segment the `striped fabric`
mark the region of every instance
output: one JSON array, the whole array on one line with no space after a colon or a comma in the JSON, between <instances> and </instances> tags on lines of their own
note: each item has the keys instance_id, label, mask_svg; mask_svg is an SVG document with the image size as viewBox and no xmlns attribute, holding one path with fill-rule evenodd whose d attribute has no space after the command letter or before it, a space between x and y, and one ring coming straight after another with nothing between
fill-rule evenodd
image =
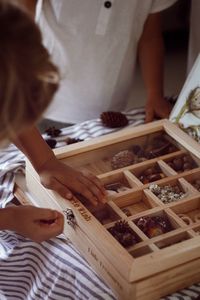
<instances>
[{"instance_id":1,"label":"striped fabric","mask_svg":"<svg viewBox=\"0 0 200 300\"><path fill-rule=\"evenodd\" d=\"M70 242L63 237L54 239L38 244L10 231L0 231L0 300L62 300L67 299L76 300L97 299L112 300L116 299L112 292L106 285L94 272L88 264ZM0 204L3 209L13 198L12 194L16 172L24 172L24 156L15 146L11 145L0 152ZM102 127L100 120L92 120L63 129L62 134L57 140L60 146L64 140L68 136L75 138L88 139L108 133L115 130ZM164 300L186 300L197 299L200 294L200 284L196 284L179 292L161 299ZM144 109L137 109L126 114L129 119L129 126L134 126L143 123L144 117Z\"/></svg>"}]
</instances>

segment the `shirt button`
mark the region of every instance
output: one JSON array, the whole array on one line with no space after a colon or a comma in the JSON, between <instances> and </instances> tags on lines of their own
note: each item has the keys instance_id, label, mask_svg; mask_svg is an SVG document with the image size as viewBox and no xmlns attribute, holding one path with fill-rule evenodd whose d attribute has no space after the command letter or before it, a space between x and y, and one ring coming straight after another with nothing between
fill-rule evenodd
<instances>
[{"instance_id":1,"label":"shirt button","mask_svg":"<svg viewBox=\"0 0 200 300\"><path fill-rule=\"evenodd\" d=\"M106 1L105 0L104 5L106 8L110 8L112 5L111 1Z\"/></svg>"}]
</instances>

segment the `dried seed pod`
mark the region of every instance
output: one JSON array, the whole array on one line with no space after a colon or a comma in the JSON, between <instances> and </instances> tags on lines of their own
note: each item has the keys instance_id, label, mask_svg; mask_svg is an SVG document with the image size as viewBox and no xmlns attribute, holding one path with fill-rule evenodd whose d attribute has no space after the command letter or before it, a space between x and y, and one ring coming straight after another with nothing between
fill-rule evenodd
<instances>
[{"instance_id":1,"label":"dried seed pod","mask_svg":"<svg viewBox=\"0 0 200 300\"><path fill-rule=\"evenodd\" d=\"M65 141L67 145L68 145L79 142L83 141L83 139L75 138L67 137Z\"/></svg>"},{"instance_id":2,"label":"dried seed pod","mask_svg":"<svg viewBox=\"0 0 200 300\"><path fill-rule=\"evenodd\" d=\"M132 151L128 150L125 150L121 151L115 155L114 156L111 161L111 163L112 169L116 169L125 167L131 165L135 162L135 157Z\"/></svg>"},{"instance_id":3,"label":"dried seed pod","mask_svg":"<svg viewBox=\"0 0 200 300\"><path fill-rule=\"evenodd\" d=\"M155 170L153 169L155 168L149 168L147 169L142 173L146 176L148 176L153 174Z\"/></svg>"},{"instance_id":4,"label":"dried seed pod","mask_svg":"<svg viewBox=\"0 0 200 300\"><path fill-rule=\"evenodd\" d=\"M100 118L104 126L111 128L115 128L122 127L128 125L129 122L126 116L122 113L121 112L107 111L108 112L103 112L100 116Z\"/></svg>"},{"instance_id":5,"label":"dried seed pod","mask_svg":"<svg viewBox=\"0 0 200 300\"><path fill-rule=\"evenodd\" d=\"M52 137L58 137L62 131L62 130L59 129L53 126L48 128L45 130L45 132L46 134Z\"/></svg>"},{"instance_id":6,"label":"dried seed pod","mask_svg":"<svg viewBox=\"0 0 200 300\"><path fill-rule=\"evenodd\" d=\"M51 147L49 148L53 148L51 149L55 148L55 147L57 143L58 142L54 139L45 139L46 143Z\"/></svg>"},{"instance_id":7,"label":"dried seed pod","mask_svg":"<svg viewBox=\"0 0 200 300\"><path fill-rule=\"evenodd\" d=\"M139 178L140 181L144 184L148 184L149 182L149 181L148 177L141 175Z\"/></svg>"},{"instance_id":8,"label":"dried seed pod","mask_svg":"<svg viewBox=\"0 0 200 300\"><path fill-rule=\"evenodd\" d=\"M162 173L156 173L158 174L153 174L149 176L148 177L149 182L151 182L159 180L163 178L164 177L160 174Z\"/></svg>"},{"instance_id":9,"label":"dried seed pod","mask_svg":"<svg viewBox=\"0 0 200 300\"><path fill-rule=\"evenodd\" d=\"M168 149L170 144L169 142L166 142L166 144L162 145L158 148L158 147L149 151L148 154L148 158L154 158L165 154L168 153Z\"/></svg>"},{"instance_id":10,"label":"dried seed pod","mask_svg":"<svg viewBox=\"0 0 200 300\"><path fill-rule=\"evenodd\" d=\"M154 166L153 166L147 169L139 176L139 180L144 184L158 180L159 180L165 177L165 175L161 172L160 168L156 165Z\"/></svg>"}]
</instances>

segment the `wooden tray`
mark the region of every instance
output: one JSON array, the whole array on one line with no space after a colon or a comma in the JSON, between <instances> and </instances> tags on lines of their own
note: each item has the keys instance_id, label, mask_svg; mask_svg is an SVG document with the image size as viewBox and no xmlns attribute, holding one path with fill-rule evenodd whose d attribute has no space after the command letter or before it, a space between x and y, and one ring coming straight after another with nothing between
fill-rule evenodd
<instances>
[{"instance_id":1,"label":"wooden tray","mask_svg":"<svg viewBox=\"0 0 200 300\"><path fill-rule=\"evenodd\" d=\"M200 177L200 146L193 140L168 120L163 120L132 128L126 129L93 140L82 142L61 148L55 149L56 156L65 163L76 168L90 170L99 177L108 189L112 188L112 184L121 184L123 188L118 192L112 190L109 194L107 204L103 207L94 208L83 199L74 197L72 201L65 200L54 192L46 189L40 184L38 176L29 161L27 161L26 178L28 189L33 196L39 207L49 207L57 209L65 214L66 218L64 233L76 246L96 271L111 287L120 299L156 299L185 287L200 280L200 193L195 182ZM170 153L161 153L150 155L147 160L137 159L130 165L113 170L111 161L114 155L124 150L133 151L138 144L142 150L147 149L154 141L164 137L171 144ZM178 186L184 194L184 198L164 204L149 188L152 183L143 178L146 171L156 166L162 176L153 182L163 188L165 185ZM137 242L131 245L118 241L117 237L111 234L113 226L125 226L118 222L125 222ZM138 225L140 220L157 220L163 217L168 225L167 231L163 231L163 227L151 225L150 235ZM188 155L193 162L192 168L178 171L172 168L171 162ZM157 229L161 230L159 235ZM71 210L74 216L70 215Z\"/></svg>"}]
</instances>

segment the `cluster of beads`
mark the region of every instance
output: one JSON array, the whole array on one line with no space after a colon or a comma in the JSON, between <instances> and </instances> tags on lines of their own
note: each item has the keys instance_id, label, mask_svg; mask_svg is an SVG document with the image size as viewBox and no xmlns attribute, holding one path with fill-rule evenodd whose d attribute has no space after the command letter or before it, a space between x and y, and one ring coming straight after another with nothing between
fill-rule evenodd
<instances>
[{"instance_id":1,"label":"cluster of beads","mask_svg":"<svg viewBox=\"0 0 200 300\"><path fill-rule=\"evenodd\" d=\"M178 187L180 186L174 186L166 185L162 187L161 187L156 184L151 184L149 187L150 190L165 204L167 204L181 199L187 195Z\"/></svg>"}]
</instances>

